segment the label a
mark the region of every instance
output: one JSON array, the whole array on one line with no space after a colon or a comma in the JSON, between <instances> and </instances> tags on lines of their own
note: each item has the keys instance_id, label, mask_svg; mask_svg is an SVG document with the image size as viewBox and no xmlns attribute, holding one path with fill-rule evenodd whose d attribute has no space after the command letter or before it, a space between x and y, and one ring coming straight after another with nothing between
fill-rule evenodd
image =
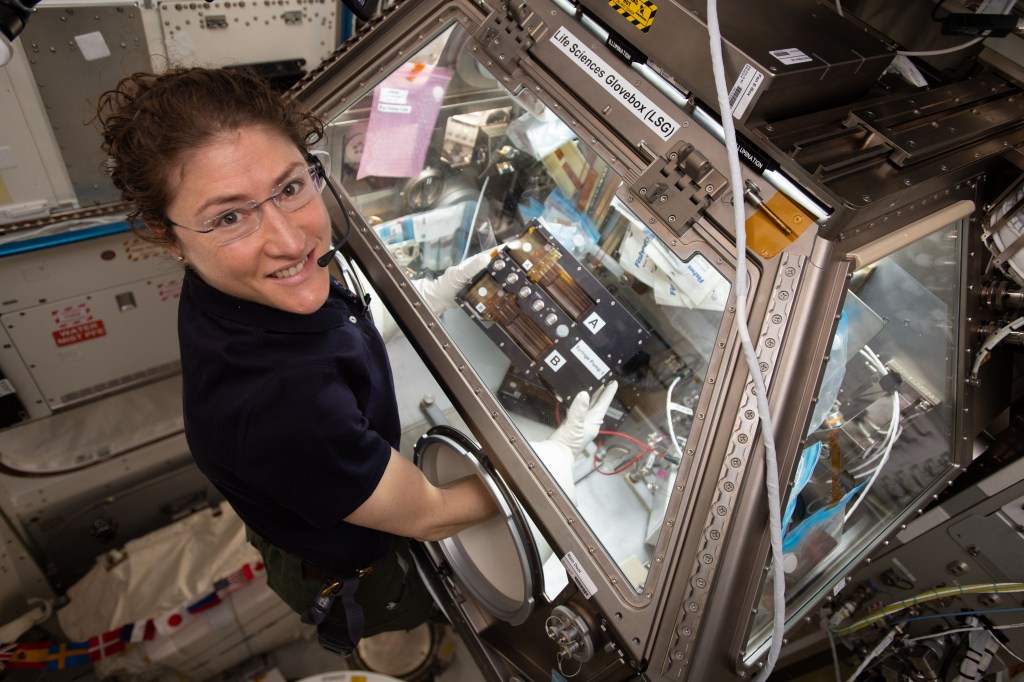
<instances>
[{"instance_id":1,"label":"label a","mask_svg":"<svg viewBox=\"0 0 1024 682\"><path fill-rule=\"evenodd\" d=\"M602 317L596 312L594 312L583 321L582 326L586 328L594 334L598 333L606 324Z\"/></svg>"}]
</instances>

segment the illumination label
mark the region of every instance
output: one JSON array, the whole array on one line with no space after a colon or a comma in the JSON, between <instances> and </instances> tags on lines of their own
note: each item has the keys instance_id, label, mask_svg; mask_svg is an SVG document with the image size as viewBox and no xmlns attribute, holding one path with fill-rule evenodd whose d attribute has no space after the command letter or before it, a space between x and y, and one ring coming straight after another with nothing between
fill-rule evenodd
<instances>
[{"instance_id":1,"label":"illumination label","mask_svg":"<svg viewBox=\"0 0 1024 682\"><path fill-rule=\"evenodd\" d=\"M745 64L738 78L730 91L729 102L734 118L742 117L757 91L764 80L764 75L749 64Z\"/></svg>"},{"instance_id":2,"label":"illumination label","mask_svg":"<svg viewBox=\"0 0 1024 682\"><path fill-rule=\"evenodd\" d=\"M578 561L572 552L568 552L561 560L563 565L570 576L580 590L584 597L588 599L597 592L597 587Z\"/></svg>"},{"instance_id":3,"label":"illumination label","mask_svg":"<svg viewBox=\"0 0 1024 682\"><path fill-rule=\"evenodd\" d=\"M680 128L680 124L651 100L632 86L627 79L620 74L601 58L587 49L582 42L564 27L560 27L549 39L555 46L578 65L586 75L594 80L662 139L667 140Z\"/></svg>"},{"instance_id":4,"label":"illumination label","mask_svg":"<svg viewBox=\"0 0 1024 682\"><path fill-rule=\"evenodd\" d=\"M582 340L572 347L571 352L595 378L599 379L606 375L610 369L593 350L593 349Z\"/></svg>"}]
</instances>

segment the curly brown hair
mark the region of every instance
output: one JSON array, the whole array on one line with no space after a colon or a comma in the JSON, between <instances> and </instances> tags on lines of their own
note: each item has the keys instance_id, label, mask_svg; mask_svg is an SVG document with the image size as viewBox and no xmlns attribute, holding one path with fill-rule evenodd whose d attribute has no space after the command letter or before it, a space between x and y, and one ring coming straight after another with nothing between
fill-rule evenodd
<instances>
[{"instance_id":1,"label":"curly brown hair","mask_svg":"<svg viewBox=\"0 0 1024 682\"><path fill-rule=\"evenodd\" d=\"M175 244L177 240L166 219L166 208L172 200L170 174L181 167L187 154L224 136L249 126L264 126L282 132L304 153L324 137L324 122L295 100L272 89L264 79L252 71L236 68L173 67L161 73L139 72L122 79L115 87L99 96L97 118L103 129L103 151L108 154L107 169L115 186L132 206L127 218L134 232L143 239L165 245Z\"/></svg>"}]
</instances>

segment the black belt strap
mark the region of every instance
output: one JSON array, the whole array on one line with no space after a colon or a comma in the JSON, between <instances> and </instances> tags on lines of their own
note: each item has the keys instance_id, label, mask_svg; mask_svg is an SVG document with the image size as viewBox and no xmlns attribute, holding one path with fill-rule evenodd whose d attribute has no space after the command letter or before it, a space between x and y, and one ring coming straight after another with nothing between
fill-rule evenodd
<instances>
[{"instance_id":1,"label":"black belt strap","mask_svg":"<svg viewBox=\"0 0 1024 682\"><path fill-rule=\"evenodd\" d=\"M341 578L328 580L314 598L313 602L301 619L303 622L316 625L321 646L340 655L347 655L351 653L362 638L364 623L363 608L353 599L359 584L359 574L346 578ZM327 619L334 604L339 599L344 610L346 626L344 630L329 623Z\"/></svg>"}]
</instances>

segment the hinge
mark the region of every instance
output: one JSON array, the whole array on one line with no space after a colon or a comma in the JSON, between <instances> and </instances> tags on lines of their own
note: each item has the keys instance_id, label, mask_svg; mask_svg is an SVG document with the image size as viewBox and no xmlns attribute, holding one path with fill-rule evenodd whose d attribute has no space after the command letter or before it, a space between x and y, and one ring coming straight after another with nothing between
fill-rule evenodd
<instances>
[{"instance_id":1,"label":"hinge","mask_svg":"<svg viewBox=\"0 0 1024 682\"><path fill-rule=\"evenodd\" d=\"M706 156L689 143L680 142L666 155L656 160L640 177L631 190L649 205L650 209L679 235L699 218L712 202L720 197L728 185L727 178L714 168Z\"/></svg>"},{"instance_id":2,"label":"hinge","mask_svg":"<svg viewBox=\"0 0 1024 682\"><path fill-rule=\"evenodd\" d=\"M508 73L512 72L524 53L534 45L537 36L543 34L547 26L540 20L539 15L524 2L515 2L505 6L507 11L504 15L497 11L492 13L483 23L477 32L476 37L484 51L496 66Z\"/></svg>"}]
</instances>

